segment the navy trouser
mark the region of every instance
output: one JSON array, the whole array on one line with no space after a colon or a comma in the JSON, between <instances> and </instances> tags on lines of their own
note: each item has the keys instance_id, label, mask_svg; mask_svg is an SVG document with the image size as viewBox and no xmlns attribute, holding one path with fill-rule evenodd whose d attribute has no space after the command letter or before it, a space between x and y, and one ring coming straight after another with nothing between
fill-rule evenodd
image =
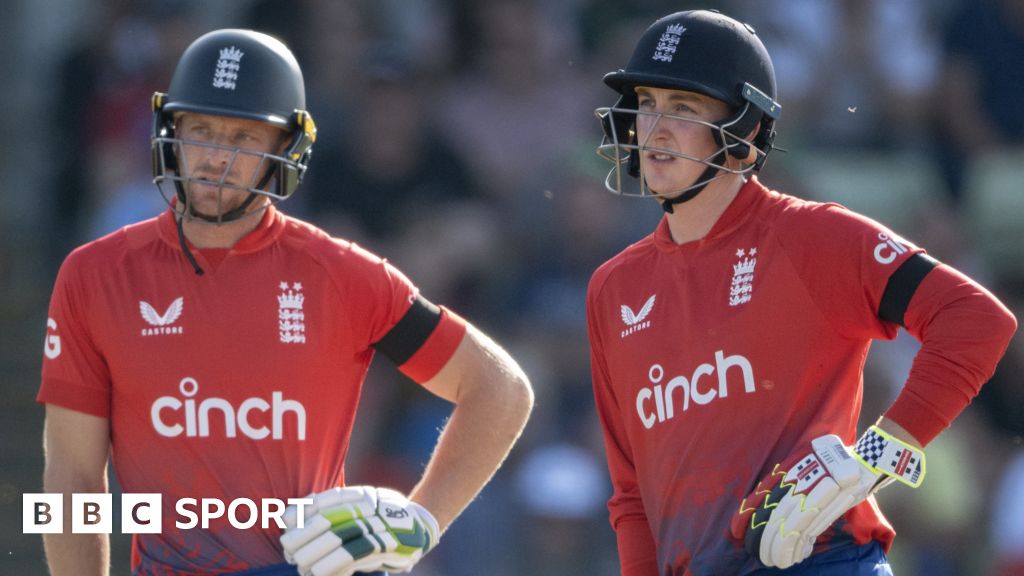
<instances>
[{"instance_id":1,"label":"navy trouser","mask_svg":"<svg viewBox=\"0 0 1024 576\"><path fill-rule=\"evenodd\" d=\"M234 576L298 576L297 568L293 565L285 563L276 565L234 573ZM368 576L388 576L383 572L374 572L372 573L356 573Z\"/></svg>"},{"instance_id":2,"label":"navy trouser","mask_svg":"<svg viewBox=\"0 0 1024 576\"><path fill-rule=\"evenodd\" d=\"M749 574L753 576L894 576L888 561L880 543L873 541L867 544L859 546L846 546L814 555L803 562L786 570L774 569L762 569Z\"/></svg>"}]
</instances>

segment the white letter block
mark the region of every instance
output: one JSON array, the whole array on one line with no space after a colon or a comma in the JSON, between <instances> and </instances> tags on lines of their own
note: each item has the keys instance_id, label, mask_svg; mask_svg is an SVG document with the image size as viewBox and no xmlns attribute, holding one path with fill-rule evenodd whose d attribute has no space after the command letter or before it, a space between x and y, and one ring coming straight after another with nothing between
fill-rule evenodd
<instances>
[{"instance_id":1,"label":"white letter block","mask_svg":"<svg viewBox=\"0 0 1024 576\"><path fill-rule=\"evenodd\" d=\"M157 534L162 532L162 495L158 493L123 493L121 500L122 507L121 514L121 531L125 534Z\"/></svg>"},{"instance_id":2,"label":"white letter block","mask_svg":"<svg viewBox=\"0 0 1024 576\"><path fill-rule=\"evenodd\" d=\"M72 533L90 533L94 534L101 533L109 534L112 530L112 517L113 513L112 494L108 493L74 493L72 497Z\"/></svg>"},{"instance_id":3,"label":"white letter block","mask_svg":"<svg viewBox=\"0 0 1024 576\"><path fill-rule=\"evenodd\" d=\"M63 495L58 493L24 493L23 498L23 534L56 534L63 533Z\"/></svg>"}]
</instances>

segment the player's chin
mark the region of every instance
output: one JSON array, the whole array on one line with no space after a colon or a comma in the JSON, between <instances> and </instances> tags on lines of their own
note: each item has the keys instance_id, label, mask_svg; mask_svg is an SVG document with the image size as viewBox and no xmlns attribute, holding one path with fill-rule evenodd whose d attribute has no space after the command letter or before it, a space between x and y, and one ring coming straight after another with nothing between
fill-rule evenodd
<instances>
[{"instance_id":1,"label":"player's chin","mask_svg":"<svg viewBox=\"0 0 1024 576\"><path fill-rule=\"evenodd\" d=\"M239 202L223 202L219 203L215 199L211 201L204 200L194 201L191 206L191 213L207 221L214 221L236 210L242 204Z\"/></svg>"},{"instance_id":2,"label":"player's chin","mask_svg":"<svg viewBox=\"0 0 1024 576\"><path fill-rule=\"evenodd\" d=\"M676 193L686 187L687 185L685 180L677 177L664 177L654 174L648 174L646 180L648 190L654 195L660 197L671 197L676 195Z\"/></svg>"}]
</instances>

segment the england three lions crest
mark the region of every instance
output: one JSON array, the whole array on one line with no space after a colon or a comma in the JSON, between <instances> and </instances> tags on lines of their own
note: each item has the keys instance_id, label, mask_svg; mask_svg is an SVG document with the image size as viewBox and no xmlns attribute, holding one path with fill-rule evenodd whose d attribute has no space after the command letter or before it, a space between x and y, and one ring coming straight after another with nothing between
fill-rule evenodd
<instances>
[{"instance_id":1,"label":"england three lions crest","mask_svg":"<svg viewBox=\"0 0 1024 576\"><path fill-rule=\"evenodd\" d=\"M733 307L742 305L750 301L752 297L754 275L757 262L757 248L753 247L748 250L738 249L736 253L737 261L733 266L733 273L730 285L729 296L729 305Z\"/></svg>"},{"instance_id":2,"label":"england three lions crest","mask_svg":"<svg viewBox=\"0 0 1024 576\"><path fill-rule=\"evenodd\" d=\"M280 292L277 298L279 311L278 322L280 342L288 344L301 344L306 342L306 336L304 306L305 297L302 291L303 289L301 282L288 283L283 281L279 284Z\"/></svg>"}]
</instances>

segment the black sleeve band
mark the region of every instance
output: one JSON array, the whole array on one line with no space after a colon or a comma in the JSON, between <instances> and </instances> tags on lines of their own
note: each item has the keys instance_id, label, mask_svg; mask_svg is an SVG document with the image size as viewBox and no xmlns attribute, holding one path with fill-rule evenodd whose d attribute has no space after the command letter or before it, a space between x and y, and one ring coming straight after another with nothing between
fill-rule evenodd
<instances>
[{"instance_id":1,"label":"black sleeve band","mask_svg":"<svg viewBox=\"0 0 1024 576\"><path fill-rule=\"evenodd\" d=\"M904 315L911 300L919 285L927 275L939 262L926 254L918 253L906 260L892 275L888 281L879 306L878 315L881 319L904 326Z\"/></svg>"},{"instance_id":2,"label":"black sleeve band","mask_svg":"<svg viewBox=\"0 0 1024 576\"><path fill-rule=\"evenodd\" d=\"M421 296L417 296L411 307L396 325L382 338L373 346L393 361L399 367L409 360L420 348L426 341L440 322L441 318L441 309Z\"/></svg>"}]
</instances>

